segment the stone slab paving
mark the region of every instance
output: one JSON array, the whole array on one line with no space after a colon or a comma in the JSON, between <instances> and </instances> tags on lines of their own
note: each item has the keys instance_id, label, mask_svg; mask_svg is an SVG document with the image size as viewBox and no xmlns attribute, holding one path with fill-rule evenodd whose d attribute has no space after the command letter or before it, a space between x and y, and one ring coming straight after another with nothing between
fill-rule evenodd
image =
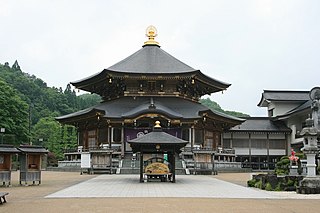
<instances>
[{"instance_id":1,"label":"stone slab paving","mask_svg":"<svg viewBox=\"0 0 320 213\"><path fill-rule=\"evenodd\" d=\"M320 195L305 195L297 194L294 192L269 192L253 188L249 188L224 181L208 176L200 176L186 175L176 176L176 183L164 182L155 182L139 183L139 175L100 175L98 176L49 195L45 198L80 198L89 197L93 198L110 197L177 197L212 198L238 198L261 199L320 199Z\"/></svg>"}]
</instances>

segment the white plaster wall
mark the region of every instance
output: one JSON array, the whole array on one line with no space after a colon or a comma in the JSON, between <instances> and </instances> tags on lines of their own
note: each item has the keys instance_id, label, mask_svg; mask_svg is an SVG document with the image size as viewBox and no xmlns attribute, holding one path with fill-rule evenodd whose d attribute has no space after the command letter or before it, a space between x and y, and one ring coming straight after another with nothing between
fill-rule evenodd
<instances>
[{"instance_id":1,"label":"white plaster wall","mask_svg":"<svg viewBox=\"0 0 320 213\"><path fill-rule=\"evenodd\" d=\"M259 134L251 134L251 139L267 139L267 133L261 133Z\"/></svg>"},{"instance_id":2,"label":"white plaster wall","mask_svg":"<svg viewBox=\"0 0 320 213\"><path fill-rule=\"evenodd\" d=\"M285 137L286 139L285 134L269 134L269 139L285 139Z\"/></svg>"},{"instance_id":3,"label":"white plaster wall","mask_svg":"<svg viewBox=\"0 0 320 213\"><path fill-rule=\"evenodd\" d=\"M248 139L249 138L249 134L247 133L235 133L233 134L233 138L237 139L235 138L242 139Z\"/></svg>"},{"instance_id":4,"label":"white plaster wall","mask_svg":"<svg viewBox=\"0 0 320 213\"><path fill-rule=\"evenodd\" d=\"M269 151L269 155L278 155L282 156L286 155L286 151L283 149L270 149Z\"/></svg>"},{"instance_id":5,"label":"white plaster wall","mask_svg":"<svg viewBox=\"0 0 320 213\"><path fill-rule=\"evenodd\" d=\"M247 148L234 148L235 150L235 154L238 155L249 155L249 149Z\"/></svg>"},{"instance_id":6,"label":"white plaster wall","mask_svg":"<svg viewBox=\"0 0 320 213\"><path fill-rule=\"evenodd\" d=\"M275 155L284 156L286 153L284 149L270 149L269 151L269 155ZM267 149L252 149L251 151L251 155L261 155L266 156L267 154ZM247 148L235 148L235 154L238 155L249 155L249 149Z\"/></svg>"},{"instance_id":7,"label":"white plaster wall","mask_svg":"<svg viewBox=\"0 0 320 213\"><path fill-rule=\"evenodd\" d=\"M258 149L252 148L251 151L251 155L265 155L263 156L267 155L267 149Z\"/></svg>"},{"instance_id":8,"label":"white plaster wall","mask_svg":"<svg viewBox=\"0 0 320 213\"><path fill-rule=\"evenodd\" d=\"M301 104L301 102L289 102L291 103L285 102L273 102L268 105L268 110L273 109L273 117L280 115L282 115L291 110L295 108Z\"/></svg>"}]
</instances>

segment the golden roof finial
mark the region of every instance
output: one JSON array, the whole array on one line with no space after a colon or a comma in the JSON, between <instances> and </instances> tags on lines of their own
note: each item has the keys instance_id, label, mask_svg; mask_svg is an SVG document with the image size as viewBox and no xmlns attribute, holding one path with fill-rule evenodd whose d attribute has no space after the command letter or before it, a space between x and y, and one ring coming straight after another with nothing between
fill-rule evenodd
<instances>
[{"instance_id":1,"label":"golden roof finial","mask_svg":"<svg viewBox=\"0 0 320 213\"><path fill-rule=\"evenodd\" d=\"M161 128L160 121L156 121L155 124L155 126L153 127L157 128Z\"/></svg>"},{"instance_id":2,"label":"golden roof finial","mask_svg":"<svg viewBox=\"0 0 320 213\"><path fill-rule=\"evenodd\" d=\"M152 25L151 25L147 27L146 31L146 35L149 39L148 41L144 42L144 45L159 45L159 43L158 42L154 40L157 35L157 29Z\"/></svg>"}]
</instances>

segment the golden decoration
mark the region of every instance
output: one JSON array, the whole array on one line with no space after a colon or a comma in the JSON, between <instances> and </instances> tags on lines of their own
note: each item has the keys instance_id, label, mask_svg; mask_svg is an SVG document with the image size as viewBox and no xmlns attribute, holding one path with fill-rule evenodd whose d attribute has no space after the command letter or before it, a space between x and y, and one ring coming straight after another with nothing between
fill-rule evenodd
<instances>
[{"instance_id":1,"label":"golden decoration","mask_svg":"<svg viewBox=\"0 0 320 213\"><path fill-rule=\"evenodd\" d=\"M148 41L144 42L144 45L159 45L159 43L158 42L154 40L157 35L158 35L157 33L157 29L152 25L151 25L147 27L146 31L146 35L149 39Z\"/></svg>"},{"instance_id":2,"label":"golden decoration","mask_svg":"<svg viewBox=\"0 0 320 213\"><path fill-rule=\"evenodd\" d=\"M168 167L169 166L163 163L157 162L156 162L149 164L145 169L145 173L152 174L168 174L170 171Z\"/></svg>"},{"instance_id":3,"label":"golden decoration","mask_svg":"<svg viewBox=\"0 0 320 213\"><path fill-rule=\"evenodd\" d=\"M155 124L155 126L153 127L157 128L161 128L160 121L156 121Z\"/></svg>"}]
</instances>

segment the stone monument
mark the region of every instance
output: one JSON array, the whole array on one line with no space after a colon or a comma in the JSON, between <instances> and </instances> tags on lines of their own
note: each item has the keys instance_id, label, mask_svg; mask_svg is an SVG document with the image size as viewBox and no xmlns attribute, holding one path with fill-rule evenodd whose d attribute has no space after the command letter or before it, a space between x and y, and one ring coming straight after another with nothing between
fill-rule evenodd
<instances>
[{"instance_id":1,"label":"stone monument","mask_svg":"<svg viewBox=\"0 0 320 213\"><path fill-rule=\"evenodd\" d=\"M297 193L308 194L320 194L320 177L316 175L316 155L319 154L319 149L317 145L319 133L319 117L320 95L320 87L314 87L310 92L310 97L312 101L312 106L311 104L312 112L312 118L308 118L306 121L306 127L302 129L300 135L304 137L304 147L300 150L306 155L307 159L307 176L302 180L297 188Z\"/></svg>"}]
</instances>

